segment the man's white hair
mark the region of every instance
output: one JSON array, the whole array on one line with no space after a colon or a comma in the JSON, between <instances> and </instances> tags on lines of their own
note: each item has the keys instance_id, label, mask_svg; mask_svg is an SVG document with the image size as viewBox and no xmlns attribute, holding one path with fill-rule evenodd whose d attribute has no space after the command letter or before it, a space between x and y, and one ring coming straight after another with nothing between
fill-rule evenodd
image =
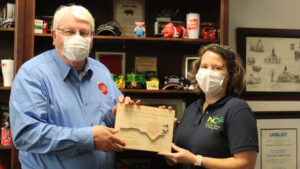
<instances>
[{"instance_id":1,"label":"man's white hair","mask_svg":"<svg viewBox=\"0 0 300 169\"><path fill-rule=\"evenodd\" d=\"M69 6L62 6L57 9L54 15L53 22L53 29L55 30L57 29L59 24L61 20L65 14L70 13L76 18L89 22L91 26L91 31L94 32L94 28L95 24L94 20L91 14L87 9L82 6L78 5L73 5Z\"/></svg>"}]
</instances>

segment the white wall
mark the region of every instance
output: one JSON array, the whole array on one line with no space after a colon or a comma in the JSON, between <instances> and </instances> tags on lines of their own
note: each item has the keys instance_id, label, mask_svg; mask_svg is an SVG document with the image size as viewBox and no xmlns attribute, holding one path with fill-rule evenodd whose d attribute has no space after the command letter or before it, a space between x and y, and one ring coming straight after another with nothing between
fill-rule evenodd
<instances>
[{"instance_id":1,"label":"white wall","mask_svg":"<svg viewBox=\"0 0 300 169\"><path fill-rule=\"evenodd\" d=\"M300 0L230 0L229 9L229 45L236 51L236 27L261 28L265 28L288 29L300 29ZM251 107L255 111L287 111L285 110L294 111L300 111L300 101L295 101L291 102L283 101L274 102L268 101L248 101Z\"/></svg>"},{"instance_id":2,"label":"white wall","mask_svg":"<svg viewBox=\"0 0 300 169\"><path fill-rule=\"evenodd\" d=\"M236 31L235 33L237 27L260 28L266 28L289 29L300 29L300 0L230 0L229 11L229 45L236 51ZM251 108L255 111L300 111L300 101L248 101ZM259 119L258 124L259 134L261 128L298 128L298 141L299 139L299 128L300 126L299 119L287 120L288 119L269 120L265 120ZM260 169L260 153L256 163L256 169ZM300 163L300 156L298 155L298 166ZM300 149L298 144L298 154L300 153Z\"/></svg>"}]
</instances>

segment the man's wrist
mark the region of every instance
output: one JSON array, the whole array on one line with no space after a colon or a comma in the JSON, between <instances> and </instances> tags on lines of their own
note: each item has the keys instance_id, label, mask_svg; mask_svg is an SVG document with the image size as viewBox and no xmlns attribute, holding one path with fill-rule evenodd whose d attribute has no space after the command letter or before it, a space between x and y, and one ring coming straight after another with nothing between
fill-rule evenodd
<instances>
[{"instance_id":1,"label":"man's wrist","mask_svg":"<svg viewBox=\"0 0 300 169\"><path fill-rule=\"evenodd\" d=\"M197 158L194 164L194 166L201 166L202 160L202 155L196 155Z\"/></svg>"}]
</instances>

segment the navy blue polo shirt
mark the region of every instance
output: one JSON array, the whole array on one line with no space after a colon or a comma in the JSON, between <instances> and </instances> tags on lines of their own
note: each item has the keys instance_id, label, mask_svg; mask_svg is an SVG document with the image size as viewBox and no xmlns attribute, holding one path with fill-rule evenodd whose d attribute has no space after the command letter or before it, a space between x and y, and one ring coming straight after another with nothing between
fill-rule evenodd
<instances>
[{"instance_id":1,"label":"navy blue polo shirt","mask_svg":"<svg viewBox=\"0 0 300 169\"><path fill-rule=\"evenodd\" d=\"M202 98L191 104L186 110L181 121L177 127L174 134L174 141L176 145L190 151L195 154L199 154L207 157L220 158L225 158L232 157L234 153L249 150L254 150L258 152L258 141L256 119L254 114L248 105L244 100L231 96L225 96L215 103L207 107L205 112L201 114L203 106L205 100ZM184 165L180 168L193 168L193 166Z\"/></svg>"}]
</instances>

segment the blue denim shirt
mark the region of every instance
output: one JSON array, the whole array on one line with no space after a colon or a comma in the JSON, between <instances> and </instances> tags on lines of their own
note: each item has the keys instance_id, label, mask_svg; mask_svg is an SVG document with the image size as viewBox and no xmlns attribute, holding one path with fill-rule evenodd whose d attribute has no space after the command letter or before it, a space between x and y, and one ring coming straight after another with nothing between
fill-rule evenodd
<instances>
[{"instance_id":1,"label":"blue denim shirt","mask_svg":"<svg viewBox=\"0 0 300 169\"><path fill-rule=\"evenodd\" d=\"M20 150L19 154L19 158L23 168L38 169L44 168L89 169L94 169L98 168L109 169L114 167L114 154L94 150L94 143L93 139L92 126L99 125L103 125L113 127L114 123L114 117L112 114L112 109L121 93L115 84L108 69L101 63L93 59L88 57L85 63L82 74L80 79L76 70L63 62L54 49L45 52L33 58L21 66L14 80L11 92L10 101L10 118L13 140L16 148Z\"/></svg>"}]
</instances>

